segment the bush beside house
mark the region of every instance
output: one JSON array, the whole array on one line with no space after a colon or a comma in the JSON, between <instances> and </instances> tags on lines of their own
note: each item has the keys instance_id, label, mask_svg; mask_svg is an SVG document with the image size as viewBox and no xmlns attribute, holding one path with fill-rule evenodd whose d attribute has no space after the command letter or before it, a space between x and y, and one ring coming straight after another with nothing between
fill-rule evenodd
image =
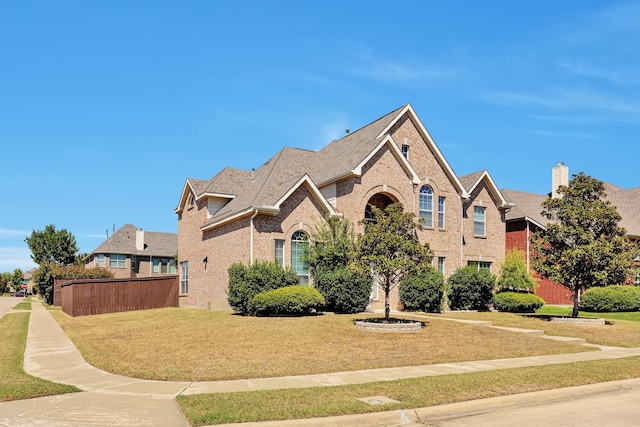
<instances>
[{"instance_id":1,"label":"bush beside house","mask_svg":"<svg viewBox=\"0 0 640 427\"><path fill-rule=\"evenodd\" d=\"M440 312L442 308L444 288L444 278L442 274L433 269L429 269L417 275L404 278L400 283L399 294L400 298L405 310L411 311Z\"/></svg>"},{"instance_id":2,"label":"bush beside house","mask_svg":"<svg viewBox=\"0 0 640 427\"><path fill-rule=\"evenodd\" d=\"M544 300L536 295L535 294L518 292L501 292L494 295L493 299L494 309L501 311L519 313L532 313L544 305Z\"/></svg>"},{"instance_id":3,"label":"bush beside house","mask_svg":"<svg viewBox=\"0 0 640 427\"><path fill-rule=\"evenodd\" d=\"M452 274L447 281L447 291L449 306L452 310L488 310L493 298L493 291L495 284L495 276L487 270L481 269L479 270L473 267L463 267Z\"/></svg>"},{"instance_id":4,"label":"bush beside house","mask_svg":"<svg viewBox=\"0 0 640 427\"><path fill-rule=\"evenodd\" d=\"M615 312L636 311L640 310L640 288L632 286L617 285L603 287L591 288L584 292L580 300L580 310L596 312Z\"/></svg>"},{"instance_id":5,"label":"bush beside house","mask_svg":"<svg viewBox=\"0 0 640 427\"><path fill-rule=\"evenodd\" d=\"M292 285L259 293L252 298L250 304L250 312L257 315L297 315L308 314L324 306L325 301L322 295L314 288L304 285Z\"/></svg>"}]
</instances>

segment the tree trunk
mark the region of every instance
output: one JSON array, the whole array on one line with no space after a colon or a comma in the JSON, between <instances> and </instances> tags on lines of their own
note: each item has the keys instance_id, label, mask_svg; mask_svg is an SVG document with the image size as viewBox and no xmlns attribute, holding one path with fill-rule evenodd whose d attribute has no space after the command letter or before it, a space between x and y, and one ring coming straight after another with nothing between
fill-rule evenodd
<instances>
[{"instance_id":1,"label":"tree trunk","mask_svg":"<svg viewBox=\"0 0 640 427\"><path fill-rule=\"evenodd\" d=\"M389 295L390 291L389 289L385 289L385 321L389 321L390 310Z\"/></svg>"},{"instance_id":2,"label":"tree trunk","mask_svg":"<svg viewBox=\"0 0 640 427\"><path fill-rule=\"evenodd\" d=\"M574 292L574 303L572 312L571 316L572 318L576 318L578 317L579 307L580 287L575 287Z\"/></svg>"}]
</instances>

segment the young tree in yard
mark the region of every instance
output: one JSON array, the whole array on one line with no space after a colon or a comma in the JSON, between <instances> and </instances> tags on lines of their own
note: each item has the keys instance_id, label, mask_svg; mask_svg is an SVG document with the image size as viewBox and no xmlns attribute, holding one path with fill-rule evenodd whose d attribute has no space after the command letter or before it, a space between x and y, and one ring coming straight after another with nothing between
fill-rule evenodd
<instances>
[{"instance_id":1,"label":"young tree in yard","mask_svg":"<svg viewBox=\"0 0 640 427\"><path fill-rule=\"evenodd\" d=\"M431 253L428 245L419 243L416 233L417 226L413 213L404 213L400 203L390 205L383 211L375 207L372 208L375 220L361 222L364 226L364 233L358 238L358 254L356 261L362 271L371 271L377 274L379 285L385 293L385 320L388 321L390 312L389 297L391 289L398 285L403 277L415 274L423 269L428 269Z\"/></svg>"},{"instance_id":2,"label":"young tree in yard","mask_svg":"<svg viewBox=\"0 0 640 427\"><path fill-rule=\"evenodd\" d=\"M12 274L8 272L2 272L4 273L0 273L0 293L9 292L9 287L11 282Z\"/></svg>"},{"instance_id":3,"label":"young tree in yard","mask_svg":"<svg viewBox=\"0 0 640 427\"><path fill-rule=\"evenodd\" d=\"M622 284L628 280L633 262L633 247L625 235L625 230L617 225L621 219L614 205L603 200L606 195L603 183L582 173L574 176L568 186L559 187L560 197L546 199L542 205L544 209L542 213L550 221L545 230L539 231L532 236L533 257L532 261L534 268L542 276L562 285L574 293L574 304L571 317L577 317L579 304L580 291L589 287Z\"/></svg>"},{"instance_id":4,"label":"young tree in yard","mask_svg":"<svg viewBox=\"0 0 640 427\"><path fill-rule=\"evenodd\" d=\"M534 289L536 284L534 279L527 270L524 251L517 249L512 249L507 252L504 262L501 267L500 275L497 281L497 286L500 291L521 291L530 292Z\"/></svg>"},{"instance_id":5,"label":"young tree in yard","mask_svg":"<svg viewBox=\"0 0 640 427\"><path fill-rule=\"evenodd\" d=\"M65 266L74 264L78 250L75 237L67 229L56 230L55 225L47 225L44 231L37 231L33 230L31 236L26 238L25 241L28 245L31 251L31 258L37 264L41 264L47 262Z\"/></svg>"},{"instance_id":6,"label":"young tree in yard","mask_svg":"<svg viewBox=\"0 0 640 427\"><path fill-rule=\"evenodd\" d=\"M13 287L16 291L22 290L21 287L21 283L23 279L23 275L24 275L22 270L18 268L15 268L11 278L12 285Z\"/></svg>"}]
</instances>

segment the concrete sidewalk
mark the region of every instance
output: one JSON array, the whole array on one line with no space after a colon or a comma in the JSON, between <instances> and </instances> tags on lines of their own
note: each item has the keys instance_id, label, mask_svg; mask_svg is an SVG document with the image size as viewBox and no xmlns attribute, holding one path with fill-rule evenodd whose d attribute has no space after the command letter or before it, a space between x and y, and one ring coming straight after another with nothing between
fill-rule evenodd
<instances>
[{"instance_id":1,"label":"concrete sidewalk","mask_svg":"<svg viewBox=\"0 0 640 427\"><path fill-rule=\"evenodd\" d=\"M29 374L55 382L73 385L85 391L79 393L0 403L0 426L147 426L188 426L187 422L174 399L178 394L219 393L245 391L344 385L429 376L453 374L604 359L612 359L640 355L640 348L613 348L607 347L600 351L558 355L427 365L401 368L388 368L312 375L227 381L191 382L150 381L119 376L98 369L85 362L76 348L57 323L41 304L33 302L23 368ZM399 423L389 425L399 425L405 419L396 417ZM323 424L311 424L309 419L303 425L327 425ZM536 333L536 331L521 331L527 333ZM359 424L363 425L386 425L381 424Z\"/></svg>"}]
</instances>

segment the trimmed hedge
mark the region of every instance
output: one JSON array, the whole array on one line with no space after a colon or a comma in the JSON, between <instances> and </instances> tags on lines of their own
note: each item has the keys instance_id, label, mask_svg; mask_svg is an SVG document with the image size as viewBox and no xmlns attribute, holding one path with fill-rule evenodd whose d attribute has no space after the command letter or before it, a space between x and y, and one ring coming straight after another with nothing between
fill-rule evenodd
<instances>
[{"instance_id":1,"label":"trimmed hedge","mask_svg":"<svg viewBox=\"0 0 640 427\"><path fill-rule=\"evenodd\" d=\"M346 267L342 267L335 270L321 269L315 269L313 273L314 285L326 301L325 309L339 313L355 313L364 311L369 304L373 281L369 274L363 274Z\"/></svg>"},{"instance_id":2,"label":"trimmed hedge","mask_svg":"<svg viewBox=\"0 0 640 427\"><path fill-rule=\"evenodd\" d=\"M441 312L442 308L444 288L444 279L442 274L433 269L431 269L415 276L407 277L402 279L400 284L399 291L400 300L403 304L405 310L412 311L437 312Z\"/></svg>"},{"instance_id":3,"label":"trimmed hedge","mask_svg":"<svg viewBox=\"0 0 640 427\"><path fill-rule=\"evenodd\" d=\"M304 285L294 285L259 293L253 297L250 303L250 311L258 315L298 315L311 313L313 311L324 306L325 301L322 295L314 288Z\"/></svg>"},{"instance_id":4,"label":"trimmed hedge","mask_svg":"<svg viewBox=\"0 0 640 427\"><path fill-rule=\"evenodd\" d=\"M259 293L264 291L281 288L286 286L297 285L299 280L297 274L290 269L284 269L273 262L262 261L258 261L248 266L240 262L233 264L228 270L229 276L228 299L229 304L234 311L243 314L250 314L250 303L253 297Z\"/></svg>"},{"instance_id":5,"label":"trimmed hedge","mask_svg":"<svg viewBox=\"0 0 640 427\"><path fill-rule=\"evenodd\" d=\"M465 267L457 270L450 276L447 282L447 290L449 302L449 307L453 310L488 310L493 298L493 291L495 283L495 276L487 270L483 269L479 270L473 267Z\"/></svg>"},{"instance_id":6,"label":"trimmed hedge","mask_svg":"<svg viewBox=\"0 0 640 427\"><path fill-rule=\"evenodd\" d=\"M583 293L580 300L580 310L596 312L617 312L636 311L640 310L640 288L632 286L616 285L590 288Z\"/></svg>"},{"instance_id":7,"label":"trimmed hedge","mask_svg":"<svg viewBox=\"0 0 640 427\"><path fill-rule=\"evenodd\" d=\"M536 310L544 305L544 300L535 294L516 292L502 292L494 295L493 298L494 308L499 311L519 313L526 313L535 312Z\"/></svg>"}]
</instances>

